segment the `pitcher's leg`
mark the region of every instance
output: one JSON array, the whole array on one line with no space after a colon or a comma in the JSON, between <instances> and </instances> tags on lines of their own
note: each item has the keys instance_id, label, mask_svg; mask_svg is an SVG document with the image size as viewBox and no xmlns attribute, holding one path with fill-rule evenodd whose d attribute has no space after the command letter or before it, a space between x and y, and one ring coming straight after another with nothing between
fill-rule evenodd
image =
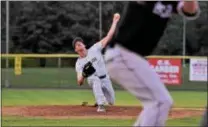
<instances>
[{"instance_id":1,"label":"pitcher's leg","mask_svg":"<svg viewBox=\"0 0 208 127\"><path fill-rule=\"evenodd\" d=\"M101 80L103 85L103 92L106 99L108 103L108 104L113 105L115 102L115 92L112 86L112 84L110 78L107 77L107 78Z\"/></svg>"},{"instance_id":2,"label":"pitcher's leg","mask_svg":"<svg viewBox=\"0 0 208 127\"><path fill-rule=\"evenodd\" d=\"M105 97L103 91L102 90L101 81L98 79L94 80L93 79L90 83L92 88L95 99L98 105L104 105L105 101Z\"/></svg>"}]
</instances>

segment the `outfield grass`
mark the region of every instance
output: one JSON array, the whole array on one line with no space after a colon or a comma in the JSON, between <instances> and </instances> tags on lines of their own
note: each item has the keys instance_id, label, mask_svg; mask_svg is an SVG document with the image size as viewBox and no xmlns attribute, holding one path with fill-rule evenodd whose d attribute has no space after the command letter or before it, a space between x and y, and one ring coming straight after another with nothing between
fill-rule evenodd
<instances>
[{"instance_id":1,"label":"outfield grass","mask_svg":"<svg viewBox=\"0 0 208 127\"><path fill-rule=\"evenodd\" d=\"M44 90L46 89L38 90L34 90L8 89L3 89L2 92L2 102L3 106L7 106L26 105L69 105L67 104L74 105L81 104L82 101L87 101L91 104L95 103L94 102L94 97L91 90ZM171 94L173 96L174 102L174 106L177 107L202 107L206 104L207 96L207 92L192 92L172 91ZM116 105L140 105L139 100L138 102L136 98L125 91L117 90L116 93Z\"/></svg>"},{"instance_id":2,"label":"outfield grass","mask_svg":"<svg viewBox=\"0 0 208 127\"><path fill-rule=\"evenodd\" d=\"M22 75L15 75L14 73L14 69L8 69L7 72L9 76L9 80L12 87L28 87L28 88L32 87L41 88L46 87L50 88L67 87L77 88L76 78L76 74L74 68L23 68L22 71ZM2 71L2 80L5 80L6 75L6 71L4 68Z\"/></svg>"},{"instance_id":3,"label":"outfield grass","mask_svg":"<svg viewBox=\"0 0 208 127\"><path fill-rule=\"evenodd\" d=\"M127 120L118 120L112 119L114 120L108 119L71 119L53 120L38 118L33 118L15 117L3 117L2 121L2 125L5 126L44 126L132 126L135 121L135 119ZM201 118L202 117L196 117L192 118L188 118L169 120L167 121L167 125L170 126L198 126L200 122Z\"/></svg>"},{"instance_id":4,"label":"outfield grass","mask_svg":"<svg viewBox=\"0 0 208 127\"><path fill-rule=\"evenodd\" d=\"M44 90L46 89L38 90L32 90L26 89L28 90L16 89L2 89L2 106L14 106L37 105L80 105L82 101L87 101L91 104L95 103L94 102L94 98L90 90ZM2 125L5 126L130 126L134 123L135 119L118 120L112 119L84 119L80 120L76 119L56 119L52 120L41 118L33 118L35 117L28 118L24 117L2 116ZM173 97L175 102L175 107L188 107L190 108L201 107L203 108L206 104L207 96L207 92L183 92L175 91L170 93ZM116 91L116 105L140 105L139 101L137 101L135 97L131 96L130 94L125 91ZM168 120L167 125L172 126L177 126L181 125L186 126L197 126L200 121L201 117L190 117L191 118L178 119L174 119Z\"/></svg>"},{"instance_id":5,"label":"outfield grass","mask_svg":"<svg viewBox=\"0 0 208 127\"><path fill-rule=\"evenodd\" d=\"M7 69L9 70L2 69L2 83L4 84L5 77L6 72L7 72L9 76L9 80L12 87L18 87L23 88L21 87L30 88L44 88L42 87L51 88L89 88L87 84L81 87L77 86L75 69L73 68L23 68L22 71L22 75L18 76L14 74L14 69ZM189 79L189 68L184 66L183 71L183 76L182 85L180 86L168 86L169 89L174 90L197 90L206 91L207 89L207 83L205 82L190 82ZM120 89L120 86L114 84L114 88L119 89Z\"/></svg>"}]
</instances>

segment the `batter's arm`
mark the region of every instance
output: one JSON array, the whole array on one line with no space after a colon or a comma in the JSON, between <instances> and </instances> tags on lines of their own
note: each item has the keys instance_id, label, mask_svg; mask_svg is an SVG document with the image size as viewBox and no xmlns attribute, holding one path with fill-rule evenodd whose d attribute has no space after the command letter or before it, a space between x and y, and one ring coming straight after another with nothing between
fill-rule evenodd
<instances>
[{"instance_id":1,"label":"batter's arm","mask_svg":"<svg viewBox=\"0 0 208 127\"><path fill-rule=\"evenodd\" d=\"M107 44L112 38L115 32L117 24L120 19L120 16L117 12L115 15L114 13L113 22L109 31L107 35L108 36L105 36L102 40L98 41L101 42L102 46L102 48L105 48Z\"/></svg>"},{"instance_id":2,"label":"batter's arm","mask_svg":"<svg viewBox=\"0 0 208 127\"><path fill-rule=\"evenodd\" d=\"M194 20L194 19L198 18L198 15L199 17L201 10L200 12L200 8L198 2L196 0L192 0L190 1L181 1L179 4L177 9L179 13L180 14L190 20Z\"/></svg>"}]
</instances>

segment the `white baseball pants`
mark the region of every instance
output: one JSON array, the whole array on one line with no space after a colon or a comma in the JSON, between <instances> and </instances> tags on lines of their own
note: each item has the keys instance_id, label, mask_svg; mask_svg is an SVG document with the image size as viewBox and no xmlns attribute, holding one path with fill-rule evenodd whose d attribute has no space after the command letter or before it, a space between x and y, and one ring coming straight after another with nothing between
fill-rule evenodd
<instances>
[{"instance_id":1,"label":"white baseball pants","mask_svg":"<svg viewBox=\"0 0 208 127\"><path fill-rule=\"evenodd\" d=\"M115 101L115 94L114 90L112 86L111 80L110 80L109 76L106 76L106 78L100 79L96 76L93 76L92 78L88 80L88 83L91 88L92 88L94 96L95 96L95 99L98 105L104 105L105 103L106 102L111 105L113 105Z\"/></svg>"},{"instance_id":2,"label":"white baseball pants","mask_svg":"<svg viewBox=\"0 0 208 127\"><path fill-rule=\"evenodd\" d=\"M107 66L107 68L111 78L132 94L138 98L141 102L143 106L143 110L134 125L135 126L165 126L165 123L168 117L169 112L173 103L173 101L168 91L164 85L155 71L150 67L148 62L142 57L118 45L116 45L114 49L107 49L106 52L105 58Z\"/></svg>"}]
</instances>

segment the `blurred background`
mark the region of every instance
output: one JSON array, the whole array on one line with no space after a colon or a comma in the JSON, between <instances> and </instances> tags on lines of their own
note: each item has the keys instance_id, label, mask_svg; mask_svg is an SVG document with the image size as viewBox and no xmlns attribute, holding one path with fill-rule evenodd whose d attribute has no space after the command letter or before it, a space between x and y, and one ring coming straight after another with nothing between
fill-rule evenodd
<instances>
[{"instance_id":1,"label":"blurred background","mask_svg":"<svg viewBox=\"0 0 208 127\"><path fill-rule=\"evenodd\" d=\"M18 54L74 54L71 43L74 37L81 36L89 47L103 37L108 31L112 21L113 14L117 12L121 13L126 3L125 1L110 1L106 2L92 1L93 2L83 1L76 2L70 1L46 1L1 1L1 54ZM88 84L81 87L76 85L76 74L74 68L76 57L68 58L59 57L50 58L46 56L44 57L29 57L21 59L21 64L22 70L21 74L15 74L14 69L14 57L2 57L1 60L2 75L1 86L3 87L18 88L66 88L72 89L81 88L88 88ZM191 21L186 21L180 16L174 15L165 33L153 55L166 55L170 56L174 55L183 56L181 55L196 56L208 56L208 2L199 2L202 11L200 16L197 20ZM171 90L192 90L207 91L207 82L190 82L189 79L189 59L183 61L182 82L182 86L167 86ZM118 85L114 85L114 89L121 89Z\"/></svg>"}]
</instances>

